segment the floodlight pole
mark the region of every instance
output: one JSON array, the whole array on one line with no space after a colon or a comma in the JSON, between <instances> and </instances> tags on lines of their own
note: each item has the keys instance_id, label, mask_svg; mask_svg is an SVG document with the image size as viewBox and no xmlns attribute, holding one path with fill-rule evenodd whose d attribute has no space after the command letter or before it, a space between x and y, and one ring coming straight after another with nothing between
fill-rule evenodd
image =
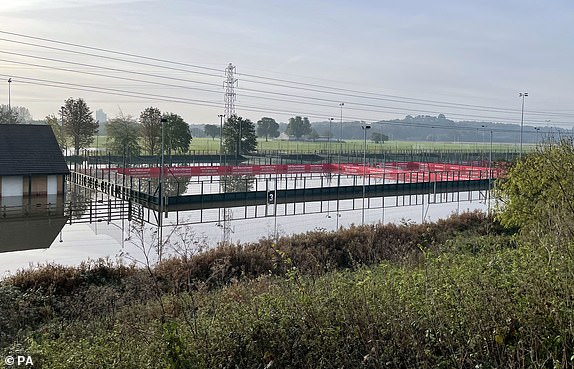
<instances>
[{"instance_id":1,"label":"floodlight pole","mask_svg":"<svg viewBox=\"0 0 574 369\"><path fill-rule=\"evenodd\" d=\"M8 102L9 112L9 123L12 123L12 119L11 102L11 86L12 78L9 78L8 80L9 92L8 96L9 98Z\"/></svg>"},{"instance_id":2,"label":"floodlight pole","mask_svg":"<svg viewBox=\"0 0 574 369\"><path fill-rule=\"evenodd\" d=\"M160 169L159 192L160 200L159 204L159 208L158 225L159 229L158 246L158 252L161 261L163 250L162 244L163 240L163 226L164 200L164 189L163 185L164 175L164 126L167 121L167 118L160 118L161 130L161 165Z\"/></svg>"},{"instance_id":3,"label":"floodlight pole","mask_svg":"<svg viewBox=\"0 0 574 369\"><path fill-rule=\"evenodd\" d=\"M241 146L242 140L242 122L243 121L239 120L239 131L238 148L239 148L238 153L238 158L240 154L241 156L241 150L242 150Z\"/></svg>"},{"instance_id":4,"label":"floodlight pole","mask_svg":"<svg viewBox=\"0 0 574 369\"><path fill-rule=\"evenodd\" d=\"M340 110L340 133L339 144L338 167L338 176L337 185L338 189L337 192L339 191L341 184L341 168L342 146L343 123L343 108L344 104L342 101L340 104L339 102ZM336 227L337 231L339 228L340 207L339 200L339 196L337 196L337 208Z\"/></svg>"},{"instance_id":5,"label":"floodlight pole","mask_svg":"<svg viewBox=\"0 0 574 369\"><path fill-rule=\"evenodd\" d=\"M64 145L64 156L67 156L67 145L65 144L64 129L64 118L65 106L61 106L61 133L60 131L63 147Z\"/></svg>"},{"instance_id":6,"label":"floodlight pole","mask_svg":"<svg viewBox=\"0 0 574 369\"><path fill-rule=\"evenodd\" d=\"M367 130L371 128L371 126L366 124L363 120L361 123L362 123L361 128L363 129L364 135L364 142L363 163L363 173L362 194L362 223L360 224L364 225L365 215L365 198L366 190L365 192L366 168L366 161L367 139Z\"/></svg>"},{"instance_id":7,"label":"floodlight pole","mask_svg":"<svg viewBox=\"0 0 574 369\"><path fill-rule=\"evenodd\" d=\"M218 116L220 119L220 137L219 158L219 165L222 166L222 128L224 114L219 114Z\"/></svg>"},{"instance_id":8,"label":"floodlight pole","mask_svg":"<svg viewBox=\"0 0 574 369\"><path fill-rule=\"evenodd\" d=\"M520 153L519 157L522 158L523 150L523 131L524 115L524 111L525 97L529 96L528 95L528 92L522 92L518 94L520 95L518 96L522 98L521 117L520 137Z\"/></svg>"},{"instance_id":9,"label":"floodlight pole","mask_svg":"<svg viewBox=\"0 0 574 369\"><path fill-rule=\"evenodd\" d=\"M489 171L488 169L489 175L489 183L488 181L489 186L489 190L488 195L489 193L488 200L488 213L490 216L490 203L491 197L490 195L492 190L491 186L492 180L492 161L493 141L493 132L491 128L490 131L490 142L489 163Z\"/></svg>"},{"instance_id":10,"label":"floodlight pole","mask_svg":"<svg viewBox=\"0 0 574 369\"><path fill-rule=\"evenodd\" d=\"M343 123L343 109L344 103L342 102L339 104L340 108L340 136L339 141L340 145L339 150L339 157L338 161L339 167L339 175L340 173L340 168L342 153L342 147Z\"/></svg>"},{"instance_id":11,"label":"floodlight pole","mask_svg":"<svg viewBox=\"0 0 574 369\"><path fill-rule=\"evenodd\" d=\"M331 163L331 145L332 127L332 123L334 119L333 117L329 118L329 125L328 144L328 153L329 163Z\"/></svg>"}]
</instances>

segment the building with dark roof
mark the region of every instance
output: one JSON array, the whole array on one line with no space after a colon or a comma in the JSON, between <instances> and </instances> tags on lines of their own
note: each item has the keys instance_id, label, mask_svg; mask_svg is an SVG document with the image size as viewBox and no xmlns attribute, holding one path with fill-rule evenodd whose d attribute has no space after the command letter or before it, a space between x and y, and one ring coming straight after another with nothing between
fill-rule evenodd
<instances>
[{"instance_id":1,"label":"building with dark roof","mask_svg":"<svg viewBox=\"0 0 574 369\"><path fill-rule=\"evenodd\" d=\"M62 195L65 191L65 183L66 177L70 172L52 129L49 125L0 124L0 198L5 200L12 197Z\"/></svg>"}]
</instances>

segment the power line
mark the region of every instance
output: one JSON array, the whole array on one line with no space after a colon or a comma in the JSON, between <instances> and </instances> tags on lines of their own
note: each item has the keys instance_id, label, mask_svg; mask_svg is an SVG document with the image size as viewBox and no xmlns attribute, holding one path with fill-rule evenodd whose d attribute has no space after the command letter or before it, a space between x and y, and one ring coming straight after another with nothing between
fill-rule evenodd
<instances>
[{"instance_id":1,"label":"power line","mask_svg":"<svg viewBox=\"0 0 574 369\"><path fill-rule=\"evenodd\" d=\"M50 39L46 38L38 37L0 30L0 34L7 34L24 38L32 39L52 43L76 47L84 49L97 51L114 54L132 57L136 58L161 62L171 64L184 66L207 70L222 72L220 69L190 64L188 63L177 62L165 59L156 58L150 57L129 53L112 50L101 48L88 46L72 43Z\"/></svg>"},{"instance_id":2,"label":"power line","mask_svg":"<svg viewBox=\"0 0 574 369\"><path fill-rule=\"evenodd\" d=\"M152 98L158 100L181 103L188 103L201 106L220 107L219 103L214 101L203 100L184 98L178 98L170 96L156 94L142 93L101 87L54 81L20 76L14 76L15 81L17 79L19 83L37 85L50 87L67 88L78 90L100 93L104 93L109 94L139 98L150 99Z\"/></svg>"},{"instance_id":3,"label":"power line","mask_svg":"<svg viewBox=\"0 0 574 369\"><path fill-rule=\"evenodd\" d=\"M301 96L301 91L350 97L356 99L367 99L419 106L429 106L461 110L459 109L509 114L514 114L520 110L514 109L491 107L480 105L465 104L381 94L289 80L285 79L266 77L245 73L239 75L262 80L257 82L246 77L245 82L265 85L267 87L277 87L297 90L298 94L243 88L237 89L268 95L304 99L300 101L245 94L241 96L252 98L283 102L288 102L323 107L331 107L326 104L309 102L309 100L337 104L341 99L332 99L313 96ZM3 31L0 33L95 51L127 56L144 60L148 60L193 68L221 72L219 69L155 58L65 42ZM4 52L8 54L91 68L95 68L118 73L129 73L147 77L179 81L217 87L222 87L219 84L165 76L149 73L68 61L10 52ZM220 77L220 74L205 73L155 64L133 61L126 59L72 50L1 38L0 40L31 46L56 50L81 55L92 56L122 62L138 64L151 67L198 74L210 77ZM216 93L216 91L194 87L170 84L147 80L106 75L101 73L81 71L36 64L10 61L3 58L4 61L18 64L93 75L108 78L114 78L160 86L195 90L210 93ZM399 110L407 107L388 106L354 101L349 101L346 109L372 113L412 113L412 109L419 112L437 114L441 112L424 110L415 107L410 110ZM449 112L449 116L476 118L482 118L506 121L515 121L515 118L505 118L488 116L461 114ZM574 117L574 113L555 113L539 111L528 111L528 115L542 115L546 117ZM567 124L571 122L560 122L555 121L552 123ZM306 115L299 111L296 115ZM537 122L530 118L529 122ZM357 106L362 108L353 108Z\"/></svg>"},{"instance_id":4,"label":"power line","mask_svg":"<svg viewBox=\"0 0 574 369\"><path fill-rule=\"evenodd\" d=\"M395 102L403 104L420 105L451 108L464 108L469 110L482 111L488 111L506 113L518 113L520 109L514 109L440 101L368 92L344 88L335 87L277 78L255 75L257 74L238 73L238 75L264 80L262 82L246 79L242 81L253 83L264 84L268 86L296 89L299 91L316 92L320 93L333 94L340 96ZM144 60L148 60L206 70L221 72L219 69L146 56L66 42L45 38L4 31L0 31L0 34L4 34L47 42L101 52L126 56ZM131 61L124 59L83 52L52 47L19 41L10 40L2 38L5 41L25 44L38 47L49 48L67 52L98 57L125 62L198 74L215 77L221 76L221 74L216 74L204 73L154 64ZM533 115L555 116L558 117L570 116L574 117L574 113L560 113L541 111L528 111L528 114ZM283 82L294 86L269 82L265 81Z\"/></svg>"},{"instance_id":5,"label":"power line","mask_svg":"<svg viewBox=\"0 0 574 369\"><path fill-rule=\"evenodd\" d=\"M121 93L121 96L127 96L150 99L152 97L163 101L185 103L196 102L207 102L204 100L181 98L170 96L154 94L141 93L130 91L115 89L91 86L56 81L52 81L16 76L12 77L22 80L42 81L42 86L51 87L58 85L82 87L83 91L97 92L102 93L102 91ZM263 109L249 105L239 104L245 110L255 112L271 112L296 115L305 115L311 117L323 118L325 114L314 112L306 112L299 110L296 111L292 110ZM372 113L394 113L403 114L407 111L356 108L349 106L347 110ZM178 87L192 89L198 89L192 87L166 84L141 80L137 80L125 77L101 75L105 77L135 81L174 87ZM478 116L485 119L492 119L500 121L513 121L513 119L501 119L500 117L484 116ZM378 121L359 116L354 117L347 115L347 119L374 121ZM282 102L289 102L302 103L299 101L276 99L267 97L266 100L274 100ZM322 107L331 107L326 104L308 103L307 101L306 105ZM468 115L451 113L452 116L465 117L469 117ZM211 107L220 107L216 102L209 102ZM92 72L83 72L68 70L74 72L92 75ZM207 92L218 93L217 91L199 89ZM437 113L439 112L423 111L425 113ZM256 98L264 98L255 96L247 95ZM369 106L378 107L375 104ZM537 121L531 120L532 123ZM28 65L32 63L24 63ZM46 66L37 65L41 67ZM544 122L538 121L540 123Z\"/></svg>"},{"instance_id":6,"label":"power line","mask_svg":"<svg viewBox=\"0 0 574 369\"><path fill-rule=\"evenodd\" d=\"M0 59L0 61L8 62L20 65L24 65L88 75L96 76L113 79L123 80L154 85L192 90L219 94L219 91L181 85L166 83L143 79L139 79L71 69L32 63L18 61L18 62L6 59ZM131 71L123 69L103 67L90 64L64 61L59 59L39 57L42 59L87 67L143 76L163 78L164 79L195 83L219 88L221 86L211 83L180 78L162 76L155 74ZM412 110L397 110L397 107L354 102L348 106L347 110L351 110L374 113L388 113L405 114L412 113ZM299 96L292 94L263 91L253 89L243 88L243 90L266 94L298 98L308 100L336 103L336 100L313 97ZM324 104L312 103L308 101L303 101L275 98L244 94L243 96L252 98L295 103L323 107L329 107L332 105ZM518 121L514 118L507 118L479 115L472 115L449 112L450 116L465 118L473 118L490 119L508 121ZM416 109L419 113L438 114L442 112ZM26 54L6 52L6 53L21 56L33 58L34 57ZM358 106L362 108L356 108L352 106ZM536 122L534 119L529 121Z\"/></svg>"},{"instance_id":7,"label":"power line","mask_svg":"<svg viewBox=\"0 0 574 369\"><path fill-rule=\"evenodd\" d=\"M59 51L75 54L82 55L110 60L119 61L139 65L156 67L169 70L181 72L190 73L207 76L221 78L221 73L217 74L209 73L202 72L192 71L188 69L178 68L148 63L113 57L84 52L77 51L37 44L0 38L0 41L2 41L20 44L42 48Z\"/></svg>"},{"instance_id":8,"label":"power line","mask_svg":"<svg viewBox=\"0 0 574 369\"><path fill-rule=\"evenodd\" d=\"M214 83L203 82L192 80L176 77L169 77L156 74L141 72L127 70L123 69L108 67L101 66L85 63L75 62L52 58L31 55L0 50L0 53L8 54L13 55L24 57L44 60L54 62L92 68L105 70L115 72L125 73L138 75L148 77L171 80L214 86L220 86Z\"/></svg>"},{"instance_id":9,"label":"power line","mask_svg":"<svg viewBox=\"0 0 574 369\"><path fill-rule=\"evenodd\" d=\"M32 66L41 68L50 69L68 72L102 77L106 78L122 80L148 84L167 87L171 87L194 90L205 92L214 93L220 93L220 91L217 91L194 87L164 83L140 79L136 79L127 77L108 75L100 73L84 71L57 67L25 62L18 62L10 60L0 58L0 62L1 61L22 65ZM197 81L193 81L183 80L183 81L206 85L211 86L220 86L210 83ZM141 75L141 72L136 72L126 71L124 72L130 74L132 73ZM164 77L170 79L175 79L170 77Z\"/></svg>"},{"instance_id":10,"label":"power line","mask_svg":"<svg viewBox=\"0 0 574 369\"><path fill-rule=\"evenodd\" d=\"M159 100L163 101L201 106L214 107L220 107L219 103L202 100L179 98L175 98L168 96L154 94L134 93L127 91L75 84L24 77L17 76L19 83L43 86L69 89L107 94L111 94L117 96L123 96L148 100L152 99L155 101ZM365 120L370 122L387 125L417 128L437 129L461 131L480 131L479 127L451 126L441 126L419 123L399 121L387 121ZM263 113L294 114L299 114L293 111L273 109L264 109L257 107L246 105L241 108L247 111ZM491 130L497 133L516 133L516 130L492 127ZM359 124L360 121L365 119L361 117L352 117L347 117L354 122L347 122L346 125L353 124ZM311 113L306 115L310 116L321 117L320 113ZM540 133L552 133L547 131L541 130Z\"/></svg>"}]
</instances>

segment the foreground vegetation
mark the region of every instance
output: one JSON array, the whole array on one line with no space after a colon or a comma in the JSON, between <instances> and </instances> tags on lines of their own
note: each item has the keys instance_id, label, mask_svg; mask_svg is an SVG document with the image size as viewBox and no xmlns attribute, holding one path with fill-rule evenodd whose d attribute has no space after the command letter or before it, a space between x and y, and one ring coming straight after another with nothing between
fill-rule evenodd
<instances>
[{"instance_id":1,"label":"foreground vegetation","mask_svg":"<svg viewBox=\"0 0 574 369\"><path fill-rule=\"evenodd\" d=\"M0 355L26 354L34 357L34 368L448 368L571 368L574 364L574 235L570 225L573 218L571 165L574 161L572 143L564 143L533 154L517 164L499 185L499 199L505 204L494 219L481 213L462 214L437 223L365 226L325 233L318 231L279 239L276 244L269 240L243 245L229 245L194 254L188 246L177 245L178 257L139 268L100 260L72 268L50 265L20 272L0 282ZM544 186L532 181L535 173Z\"/></svg>"},{"instance_id":2,"label":"foreground vegetation","mask_svg":"<svg viewBox=\"0 0 574 369\"><path fill-rule=\"evenodd\" d=\"M360 227L328 233L314 232L282 239L275 245L268 240L246 245L221 247L196 255L167 260L148 270L101 261L70 268L52 265L21 272L3 281L0 290L2 354L25 353L37 359L34 367L53 368L289 368L389 367L394 368L479 367L483 368L566 367L571 364L574 346L573 307L574 286L570 282L574 269L572 248L568 247L543 249L526 243L518 247L511 233L483 214L473 212L424 226L412 224Z\"/></svg>"}]
</instances>

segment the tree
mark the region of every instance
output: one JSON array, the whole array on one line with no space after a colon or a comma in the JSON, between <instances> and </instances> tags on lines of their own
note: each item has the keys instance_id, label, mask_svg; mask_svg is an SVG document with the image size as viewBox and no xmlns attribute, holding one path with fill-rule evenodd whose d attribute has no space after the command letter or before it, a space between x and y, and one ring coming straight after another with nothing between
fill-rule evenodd
<instances>
[{"instance_id":1,"label":"tree","mask_svg":"<svg viewBox=\"0 0 574 369\"><path fill-rule=\"evenodd\" d=\"M208 124L207 123L204 127L204 131L206 135L210 137L214 140L215 138L220 136L220 127L216 125Z\"/></svg>"},{"instance_id":2,"label":"tree","mask_svg":"<svg viewBox=\"0 0 574 369\"><path fill-rule=\"evenodd\" d=\"M18 116L18 123L29 123L33 121L33 118L31 114L28 109L29 108L18 106L12 106L12 110L15 111Z\"/></svg>"},{"instance_id":3,"label":"tree","mask_svg":"<svg viewBox=\"0 0 574 369\"><path fill-rule=\"evenodd\" d=\"M147 108L140 114L139 121L141 125L141 134L143 138L144 147L147 152L152 155L158 154L161 148L161 119L162 117L160 109L152 107Z\"/></svg>"},{"instance_id":4,"label":"tree","mask_svg":"<svg viewBox=\"0 0 574 369\"><path fill-rule=\"evenodd\" d=\"M95 121L89 108L81 97L76 100L70 98L65 101L63 109L63 121L64 131L69 138L73 146L75 155L79 155L80 149L85 148L93 142L98 126L97 122Z\"/></svg>"},{"instance_id":5,"label":"tree","mask_svg":"<svg viewBox=\"0 0 574 369\"><path fill-rule=\"evenodd\" d=\"M61 149L65 148L67 145L67 139L64 133L64 132L63 128L58 119L54 114L48 116L47 115L45 119L47 124L51 126L53 132Z\"/></svg>"},{"instance_id":6,"label":"tree","mask_svg":"<svg viewBox=\"0 0 574 369\"><path fill-rule=\"evenodd\" d=\"M373 132L371 135L371 140L377 144L381 142L383 143L389 139L388 136L378 132Z\"/></svg>"},{"instance_id":7,"label":"tree","mask_svg":"<svg viewBox=\"0 0 574 369\"><path fill-rule=\"evenodd\" d=\"M192 139L189 126L183 119L181 116L173 113L163 114L164 125L164 145L167 153L171 156L172 150L178 153L187 153Z\"/></svg>"},{"instance_id":8,"label":"tree","mask_svg":"<svg viewBox=\"0 0 574 369\"><path fill-rule=\"evenodd\" d=\"M6 109L5 110L3 106L1 107L0 108L0 124L4 124L17 123L18 116L17 115L14 111L9 111L11 110Z\"/></svg>"},{"instance_id":9,"label":"tree","mask_svg":"<svg viewBox=\"0 0 574 369\"><path fill-rule=\"evenodd\" d=\"M257 122L257 134L260 138L264 136L267 143L269 136L274 138L280 136L279 129L279 124L272 118L264 117Z\"/></svg>"},{"instance_id":10,"label":"tree","mask_svg":"<svg viewBox=\"0 0 574 369\"><path fill-rule=\"evenodd\" d=\"M257 143L254 124L248 119L244 119L235 115L233 115L227 119L223 127L223 139L224 141L223 145L226 152L230 153L235 152L237 156L241 154L248 153L255 151L257 147Z\"/></svg>"},{"instance_id":11,"label":"tree","mask_svg":"<svg viewBox=\"0 0 574 369\"><path fill-rule=\"evenodd\" d=\"M289 122L286 131L287 135L296 137L296 139L300 139L303 135L307 135L312 133L311 125L307 117L303 118L297 116L289 119Z\"/></svg>"},{"instance_id":12,"label":"tree","mask_svg":"<svg viewBox=\"0 0 574 369\"><path fill-rule=\"evenodd\" d=\"M310 134L309 133L309 138L313 140L314 141L320 138L320 136L316 130L314 129L313 128Z\"/></svg>"},{"instance_id":13,"label":"tree","mask_svg":"<svg viewBox=\"0 0 574 369\"><path fill-rule=\"evenodd\" d=\"M108 141L107 145L111 152L126 157L139 155L141 150L139 140L141 133L141 125L132 117L121 114L107 122L107 129Z\"/></svg>"},{"instance_id":14,"label":"tree","mask_svg":"<svg viewBox=\"0 0 574 369\"><path fill-rule=\"evenodd\" d=\"M27 108L12 106L10 109L8 105L0 105L0 124L18 124L27 122L31 120L31 116Z\"/></svg>"},{"instance_id":15,"label":"tree","mask_svg":"<svg viewBox=\"0 0 574 369\"><path fill-rule=\"evenodd\" d=\"M574 150L572 139L567 139L557 144L549 144L535 153L530 154L517 162L509 171L506 178L497 180L496 194L501 206L498 217L502 224L509 227L520 227L522 234L530 234L538 236L552 237L557 243L574 239L574 199L571 195L574 191Z\"/></svg>"}]
</instances>

